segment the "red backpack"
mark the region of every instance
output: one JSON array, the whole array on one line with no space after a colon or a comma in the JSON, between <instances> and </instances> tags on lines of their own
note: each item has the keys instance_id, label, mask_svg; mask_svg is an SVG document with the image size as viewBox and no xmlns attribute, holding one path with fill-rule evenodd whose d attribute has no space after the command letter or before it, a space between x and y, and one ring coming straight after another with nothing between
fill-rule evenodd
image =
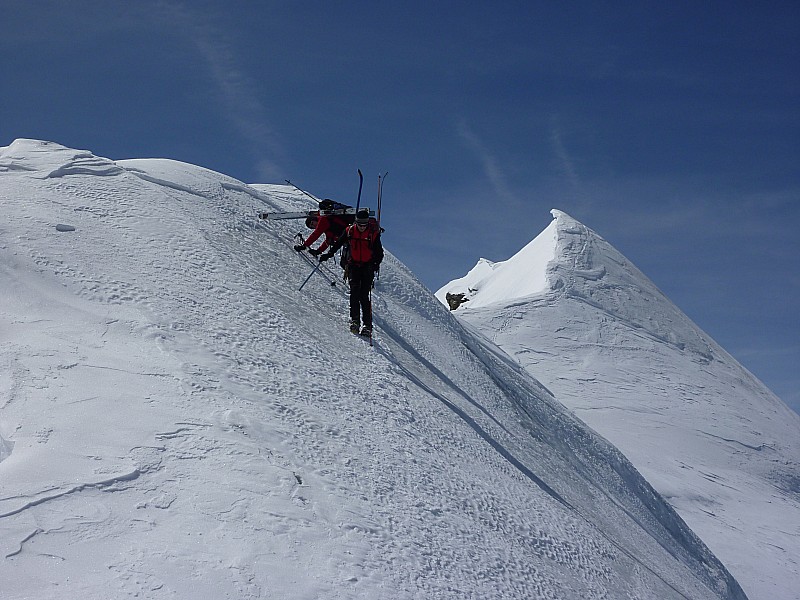
<instances>
[{"instance_id":1,"label":"red backpack","mask_svg":"<svg viewBox=\"0 0 800 600\"><path fill-rule=\"evenodd\" d=\"M373 248L380 235L380 229L375 218L370 218L367 227L363 232L359 231L355 224L349 226L347 230L347 237L349 249L349 262L363 264L371 262L373 258Z\"/></svg>"}]
</instances>

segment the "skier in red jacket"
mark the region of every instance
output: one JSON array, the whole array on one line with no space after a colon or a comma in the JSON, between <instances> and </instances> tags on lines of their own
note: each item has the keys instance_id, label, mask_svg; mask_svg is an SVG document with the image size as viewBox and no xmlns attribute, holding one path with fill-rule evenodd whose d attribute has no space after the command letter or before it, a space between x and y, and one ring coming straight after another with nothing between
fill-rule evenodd
<instances>
[{"instance_id":1,"label":"skier in red jacket","mask_svg":"<svg viewBox=\"0 0 800 600\"><path fill-rule=\"evenodd\" d=\"M383 258L384 253L380 237L381 230L374 218L370 218L368 209L360 209L356 216L355 223L349 226L345 231L330 247L327 253L320 255L320 261L329 260L344 243L349 244L349 255L346 274L350 285L350 331L368 337L372 335L372 308L370 292L373 286L375 275ZM359 330L363 316L363 328Z\"/></svg>"},{"instance_id":2,"label":"skier in red jacket","mask_svg":"<svg viewBox=\"0 0 800 600\"><path fill-rule=\"evenodd\" d=\"M309 249L309 253L315 256L319 255L328 247L331 242L339 238L343 233L347 226L353 222L353 216L344 214L342 215L311 215L306 220L306 227L314 230L302 244L295 245L294 249L299 252L311 247L311 246L323 233L326 237L317 249Z\"/></svg>"}]
</instances>

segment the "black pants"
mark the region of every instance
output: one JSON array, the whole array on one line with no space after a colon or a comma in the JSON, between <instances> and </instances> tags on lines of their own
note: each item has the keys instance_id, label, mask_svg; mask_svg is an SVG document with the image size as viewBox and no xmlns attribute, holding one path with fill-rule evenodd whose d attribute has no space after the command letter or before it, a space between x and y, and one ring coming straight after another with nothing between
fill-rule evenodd
<instances>
[{"instance_id":1,"label":"black pants","mask_svg":"<svg viewBox=\"0 0 800 600\"><path fill-rule=\"evenodd\" d=\"M373 267L369 264L357 263L350 263L348 270L348 276L350 287L350 315L351 321L362 322L365 327L372 328L372 309L370 296L375 274ZM363 320L359 317L363 313Z\"/></svg>"}]
</instances>

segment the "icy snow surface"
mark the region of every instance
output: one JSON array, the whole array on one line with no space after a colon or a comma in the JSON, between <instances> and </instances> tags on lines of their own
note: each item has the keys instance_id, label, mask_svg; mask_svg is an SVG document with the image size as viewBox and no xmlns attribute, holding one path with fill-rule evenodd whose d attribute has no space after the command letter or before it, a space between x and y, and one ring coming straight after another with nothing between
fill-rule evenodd
<instances>
[{"instance_id":1,"label":"icy snow surface","mask_svg":"<svg viewBox=\"0 0 800 600\"><path fill-rule=\"evenodd\" d=\"M289 247L300 222L259 222L258 211L308 207L302 196L286 186L252 186L196 166L165 160L109 160L47 142L18 140L0 150L0 264L5 288L0 300L0 582L3 599L214 598L510 599L743 598L742 590L717 559L613 446L581 424L541 385L497 348L467 330L388 252L375 293L375 347L346 332L346 291L316 275L298 292L311 267ZM391 231L383 242L391 251Z\"/></svg>"},{"instance_id":2,"label":"icy snow surface","mask_svg":"<svg viewBox=\"0 0 800 600\"><path fill-rule=\"evenodd\" d=\"M538 283L544 275L548 284L523 299L508 287L505 299L499 292L506 285L487 272L469 274L436 292L442 303L447 291L471 289L472 298L454 313L510 355L585 422L616 445L726 565L752 600L798 600L800 591L800 418L684 315L653 283L599 235L562 212L553 211L554 219L542 235L555 236L554 248L544 246L533 256L527 248L501 265L515 265L513 272L504 273L504 282L533 276ZM491 290L491 298L483 298L484 290Z\"/></svg>"}]
</instances>

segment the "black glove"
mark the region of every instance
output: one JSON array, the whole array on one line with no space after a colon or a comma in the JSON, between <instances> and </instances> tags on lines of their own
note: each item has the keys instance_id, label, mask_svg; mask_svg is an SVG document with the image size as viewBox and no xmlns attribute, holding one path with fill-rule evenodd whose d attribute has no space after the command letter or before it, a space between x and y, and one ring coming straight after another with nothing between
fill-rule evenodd
<instances>
[{"instance_id":1,"label":"black glove","mask_svg":"<svg viewBox=\"0 0 800 600\"><path fill-rule=\"evenodd\" d=\"M306 248L304 244L298 244L293 247L296 251L300 252L304 250Z\"/></svg>"},{"instance_id":2,"label":"black glove","mask_svg":"<svg viewBox=\"0 0 800 600\"><path fill-rule=\"evenodd\" d=\"M319 258L320 262L324 262L333 257L334 253L330 252L320 255Z\"/></svg>"},{"instance_id":3,"label":"black glove","mask_svg":"<svg viewBox=\"0 0 800 600\"><path fill-rule=\"evenodd\" d=\"M309 249L309 254L311 254L313 256L319 256L322 251L319 249L315 249L311 248L313 249Z\"/></svg>"}]
</instances>

